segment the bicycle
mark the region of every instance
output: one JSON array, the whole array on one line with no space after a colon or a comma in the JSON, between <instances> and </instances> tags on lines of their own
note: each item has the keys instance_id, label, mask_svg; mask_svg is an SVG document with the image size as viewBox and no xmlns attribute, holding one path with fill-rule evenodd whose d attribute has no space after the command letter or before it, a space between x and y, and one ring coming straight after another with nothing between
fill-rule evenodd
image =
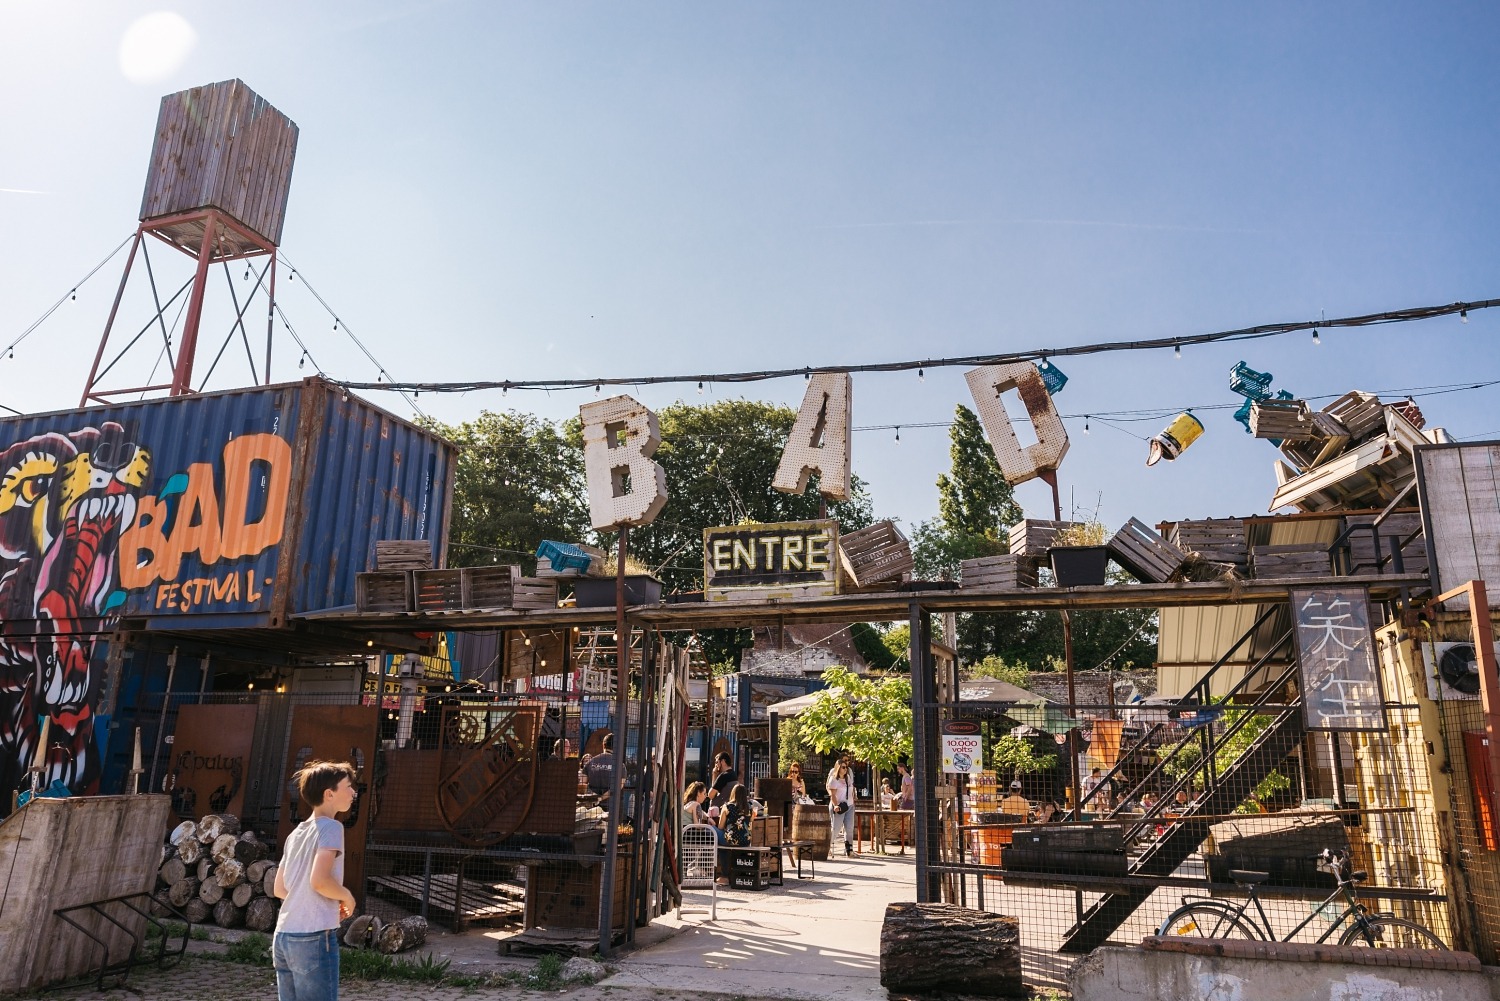
<instances>
[{"instance_id":1,"label":"bicycle","mask_svg":"<svg viewBox=\"0 0 1500 1001\"><path fill-rule=\"evenodd\" d=\"M1333 874L1338 884L1335 890L1284 938L1278 938L1254 887L1270 878L1268 872L1231 870L1229 876L1247 893L1247 899L1237 906L1223 900L1183 898L1183 904L1163 921L1157 935L1216 939L1231 938L1290 942L1342 895L1345 909L1315 941L1325 943L1340 929L1348 925L1337 940L1340 945L1380 948L1412 948L1444 950L1448 948L1434 932L1412 921L1389 914L1371 913L1355 896L1354 887L1368 877L1363 871L1345 872L1348 860L1346 853L1327 849L1315 857L1319 867Z\"/></svg>"}]
</instances>

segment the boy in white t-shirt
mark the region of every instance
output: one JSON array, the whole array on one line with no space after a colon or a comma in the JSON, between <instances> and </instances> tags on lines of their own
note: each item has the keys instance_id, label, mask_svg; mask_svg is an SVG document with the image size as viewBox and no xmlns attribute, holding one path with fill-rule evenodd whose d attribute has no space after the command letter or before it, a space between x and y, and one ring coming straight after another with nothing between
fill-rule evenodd
<instances>
[{"instance_id":1,"label":"boy in white t-shirt","mask_svg":"<svg viewBox=\"0 0 1500 1001\"><path fill-rule=\"evenodd\" d=\"M283 900L273 938L273 962L277 976L278 1001L337 1001L339 966L337 930L341 921L354 913L355 898L343 884L344 864L344 828L335 816L351 809L356 797L354 768L347 763L311 762L294 775L300 797L313 810L310 816L296 827L285 843L274 886L275 895Z\"/></svg>"}]
</instances>

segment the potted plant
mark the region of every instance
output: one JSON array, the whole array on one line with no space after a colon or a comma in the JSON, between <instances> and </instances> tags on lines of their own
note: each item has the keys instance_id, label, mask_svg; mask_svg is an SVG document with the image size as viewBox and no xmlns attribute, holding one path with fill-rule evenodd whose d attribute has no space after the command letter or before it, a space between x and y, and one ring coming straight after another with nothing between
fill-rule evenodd
<instances>
[{"instance_id":1,"label":"potted plant","mask_svg":"<svg viewBox=\"0 0 1500 1001\"><path fill-rule=\"evenodd\" d=\"M605 560L601 569L607 572L607 576L576 578L574 582L575 603L577 607L608 607L616 605L616 560L611 557ZM627 554L625 570L625 603L629 606L660 603L663 585L661 581L651 574L649 569Z\"/></svg>"},{"instance_id":2,"label":"potted plant","mask_svg":"<svg viewBox=\"0 0 1500 1001\"><path fill-rule=\"evenodd\" d=\"M1070 525L1058 532L1049 551L1050 560L1057 587L1101 586L1106 582L1108 558L1105 527L1098 521L1089 521Z\"/></svg>"}]
</instances>

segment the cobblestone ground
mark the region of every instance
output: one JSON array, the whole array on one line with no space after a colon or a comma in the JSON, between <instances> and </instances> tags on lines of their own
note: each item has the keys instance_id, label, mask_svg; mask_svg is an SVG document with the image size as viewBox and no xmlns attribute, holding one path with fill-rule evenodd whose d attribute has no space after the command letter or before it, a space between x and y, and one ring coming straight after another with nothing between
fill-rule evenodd
<instances>
[{"instance_id":1,"label":"cobblestone ground","mask_svg":"<svg viewBox=\"0 0 1500 1001\"><path fill-rule=\"evenodd\" d=\"M268 969L190 956L177 966L164 972L144 967L132 972L126 987L101 994L90 987L54 992L34 997L72 1001L245 1001L276 998L275 974ZM467 987L436 987L426 983L344 980L340 986L340 1001L460 1001L517 1001L547 997L568 1001L644 1001L648 998L670 1001L693 1001L703 995L689 996L651 990L632 990L593 986L573 986L544 991L509 985L485 988Z\"/></svg>"}]
</instances>

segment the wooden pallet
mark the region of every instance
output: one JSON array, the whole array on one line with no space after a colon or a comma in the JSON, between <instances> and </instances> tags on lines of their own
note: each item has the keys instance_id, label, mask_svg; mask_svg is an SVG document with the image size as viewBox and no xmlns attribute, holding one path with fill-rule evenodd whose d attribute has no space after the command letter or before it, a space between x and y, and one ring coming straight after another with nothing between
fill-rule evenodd
<instances>
[{"instance_id":1,"label":"wooden pallet","mask_svg":"<svg viewBox=\"0 0 1500 1001\"><path fill-rule=\"evenodd\" d=\"M1287 545L1253 547L1252 555L1254 576L1258 578L1269 578L1311 576L1325 577L1331 575L1331 563L1326 543L1303 543Z\"/></svg>"},{"instance_id":2,"label":"wooden pallet","mask_svg":"<svg viewBox=\"0 0 1500 1001\"><path fill-rule=\"evenodd\" d=\"M913 559L909 542L891 520L883 520L863 529L839 537L838 544L843 568L856 587L867 587L877 582L898 581L913 569Z\"/></svg>"},{"instance_id":3,"label":"wooden pallet","mask_svg":"<svg viewBox=\"0 0 1500 1001\"><path fill-rule=\"evenodd\" d=\"M1419 533L1401 548L1404 573L1428 574L1428 561L1424 537L1420 532L1422 526L1419 514L1392 514L1381 524L1378 556L1383 559L1390 556L1390 536L1403 540L1415 533ZM1356 575L1395 574L1394 561L1388 561L1380 570L1376 568L1377 556L1375 542L1368 530L1360 530L1352 534L1348 540L1351 572ZM1345 518L1346 527L1371 524L1376 514L1349 514Z\"/></svg>"},{"instance_id":4,"label":"wooden pallet","mask_svg":"<svg viewBox=\"0 0 1500 1001\"><path fill-rule=\"evenodd\" d=\"M1306 402L1299 400L1268 400L1255 402L1251 408L1249 422L1251 432L1255 438L1297 441L1309 440L1315 435Z\"/></svg>"},{"instance_id":5,"label":"wooden pallet","mask_svg":"<svg viewBox=\"0 0 1500 1001\"><path fill-rule=\"evenodd\" d=\"M411 575L403 571L377 571L356 574L356 609L361 612L406 612L412 610Z\"/></svg>"},{"instance_id":6,"label":"wooden pallet","mask_svg":"<svg viewBox=\"0 0 1500 1001\"><path fill-rule=\"evenodd\" d=\"M1108 551L1115 562L1142 581L1150 583L1165 583L1187 560L1186 554L1137 519L1131 517L1107 544Z\"/></svg>"},{"instance_id":7,"label":"wooden pallet","mask_svg":"<svg viewBox=\"0 0 1500 1001\"><path fill-rule=\"evenodd\" d=\"M520 577L520 566L494 566L464 569L463 608L555 609L557 604L557 587L556 578L545 579Z\"/></svg>"},{"instance_id":8,"label":"wooden pallet","mask_svg":"<svg viewBox=\"0 0 1500 1001\"><path fill-rule=\"evenodd\" d=\"M375 570L380 571L432 570L432 544L425 540L380 540L375 543Z\"/></svg>"},{"instance_id":9,"label":"wooden pallet","mask_svg":"<svg viewBox=\"0 0 1500 1001\"><path fill-rule=\"evenodd\" d=\"M525 888L504 883L491 883L465 879L462 884L462 903L457 907L458 878L454 873L432 874L427 899L428 912L464 923L505 924L519 921L523 917ZM417 875L369 877L368 882L375 887L376 893L415 913L421 909L425 876Z\"/></svg>"},{"instance_id":10,"label":"wooden pallet","mask_svg":"<svg viewBox=\"0 0 1500 1001\"><path fill-rule=\"evenodd\" d=\"M1012 526L1009 531L1010 554L1043 561L1057 534L1064 529L1078 523L1067 521L1055 521L1032 519L1024 519Z\"/></svg>"},{"instance_id":11,"label":"wooden pallet","mask_svg":"<svg viewBox=\"0 0 1500 1001\"><path fill-rule=\"evenodd\" d=\"M585 929L562 928L558 929L532 928L498 941L498 950L501 955L532 955L555 954L571 956L590 956L598 950L600 940L597 934L589 935ZM615 937L617 942L621 934L617 930Z\"/></svg>"},{"instance_id":12,"label":"wooden pallet","mask_svg":"<svg viewBox=\"0 0 1500 1001\"><path fill-rule=\"evenodd\" d=\"M1038 582L1036 561L1025 557L1013 555L1000 555L961 561L961 588L1036 588Z\"/></svg>"},{"instance_id":13,"label":"wooden pallet","mask_svg":"<svg viewBox=\"0 0 1500 1001\"><path fill-rule=\"evenodd\" d=\"M1215 562L1243 565L1248 562L1247 534L1244 520L1240 518L1188 520L1177 522L1170 531L1169 540L1181 550Z\"/></svg>"},{"instance_id":14,"label":"wooden pallet","mask_svg":"<svg viewBox=\"0 0 1500 1001\"><path fill-rule=\"evenodd\" d=\"M411 572L412 582L413 608L417 611L441 611L461 609L465 606L463 596L463 570L455 569L421 570Z\"/></svg>"}]
</instances>

